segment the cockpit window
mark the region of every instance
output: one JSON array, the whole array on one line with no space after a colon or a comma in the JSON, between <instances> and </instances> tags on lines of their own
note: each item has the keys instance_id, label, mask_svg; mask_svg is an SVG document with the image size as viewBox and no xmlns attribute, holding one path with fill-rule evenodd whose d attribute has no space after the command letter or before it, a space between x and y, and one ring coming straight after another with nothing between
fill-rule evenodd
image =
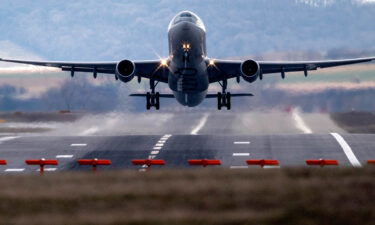
<instances>
[{"instance_id":1,"label":"cockpit window","mask_svg":"<svg viewBox=\"0 0 375 225\"><path fill-rule=\"evenodd\" d=\"M193 13L188 11L184 11L176 15L171 21L169 25L168 30L173 26L179 23L184 21L186 22L190 22L195 24L205 31L205 27L202 21L198 16Z\"/></svg>"}]
</instances>

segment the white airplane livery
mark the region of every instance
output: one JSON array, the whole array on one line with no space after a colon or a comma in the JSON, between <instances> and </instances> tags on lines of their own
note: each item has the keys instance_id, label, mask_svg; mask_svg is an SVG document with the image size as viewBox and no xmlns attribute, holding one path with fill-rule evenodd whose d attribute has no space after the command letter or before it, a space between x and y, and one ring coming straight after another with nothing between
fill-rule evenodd
<instances>
[{"instance_id":1,"label":"white airplane livery","mask_svg":"<svg viewBox=\"0 0 375 225\"><path fill-rule=\"evenodd\" d=\"M235 78L238 83L242 79L250 83L263 79L264 75L275 73L280 73L282 78L286 78L284 73L302 71L306 77L309 71L317 69L372 61L375 57L339 60L311 61L273 62L251 60L221 60L208 57L206 46L206 30L203 22L195 13L188 11L184 11L177 14L171 21L168 27L168 38L169 54L168 58L144 61L140 61L125 59L120 61L108 62L81 62L47 61L32 61L0 58L0 61L35 65L40 66L55 67L59 68L63 71L70 71L71 76L74 77L75 72L91 72L96 79L98 73L114 75L116 79L126 83L136 77L139 83L142 78L149 79L150 91L144 94L132 94L132 96L140 96L145 97L147 110L154 106L157 110L160 108L160 98L175 98L181 105L192 107L199 105L206 98L217 98L217 107L219 110L225 107L229 110L231 107L231 97L252 96L251 94L241 93L233 94L227 92L228 84L228 79ZM155 90L159 82L167 83L173 94L161 94ZM210 84L218 82L221 85L222 91L216 94L208 94L207 91Z\"/></svg>"}]
</instances>

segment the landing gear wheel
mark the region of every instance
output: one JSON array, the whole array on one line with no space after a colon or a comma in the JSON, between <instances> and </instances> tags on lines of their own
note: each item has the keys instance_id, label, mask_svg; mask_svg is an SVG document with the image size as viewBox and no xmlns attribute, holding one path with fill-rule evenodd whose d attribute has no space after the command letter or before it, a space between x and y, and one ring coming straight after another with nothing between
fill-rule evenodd
<instances>
[{"instance_id":1,"label":"landing gear wheel","mask_svg":"<svg viewBox=\"0 0 375 225\"><path fill-rule=\"evenodd\" d=\"M155 106L156 110L159 110L160 106L160 96L159 92L156 92L155 97Z\"/></svg>"},{"instance_id":2,"label":"landing gear wheel","mask_svg":"<svg viewBox=\"0 0 375 225\"><path fill-rule=\"evenodd\" d=\"M231 94L229 91L226 95L227 110L230 110L231 108Z\"/></svg>"},{"instance_id":3,"label":"landing gear wheel","mask_svg":"<svg viewBox=\"0 0 375 225\"><path fill-rule=\"evenodd\" d=\"M146 109L149 110L150 110L151 106L151 96L150 92L147 92L146 95Z\"/></svg>"},{"instance_id":4,"label":"landing gear wheel","mask_svg":"<svg viewBox=\"0 0 375 225\"><path fill-rule=\"evenodd\" d=\"M222 94L219 92L218 91L217 98L217 104L218 110L221 110L222 104Z\"/></svg>"}]
</instances>

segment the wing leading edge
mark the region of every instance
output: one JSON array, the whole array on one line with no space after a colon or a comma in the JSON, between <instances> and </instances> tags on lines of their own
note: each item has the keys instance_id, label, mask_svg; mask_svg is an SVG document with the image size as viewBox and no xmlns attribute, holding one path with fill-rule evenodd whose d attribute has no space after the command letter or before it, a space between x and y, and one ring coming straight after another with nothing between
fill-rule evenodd
<instances>
[{"instance_id":1,"label":"wing leading edge","mask_svg":"<svg viewBox=\"0 0 375 225\"><path fill-rule=\"evenodd\" d=\"M313 61L300 61L282 62L262 61L258 61L260 69L260 78L262 79L263 75L273 73L279 73L303 71L307 76L307 71L313 70L317 70L319 68L325 68L346 65L359 63L368 62L375 60L375 57L371 57L367 58L362 58L339 60ZM214 66L208 68L210 83L215 82L222 80L226 78L232 78L241 76L240 67L243 61L239 60L215 60Z\"/></svg>"},{"instance_id":2,"label":"wing leading edge","mask_svg":"<svg viewBox=\"0 0 375 225\"><path fill-rule=\"evenodd\" d=\"M70 71L72 76L74 76L74 72L92 72L96 78L97 73L108 74L112 74L116 76L116 69L117 61L107 62L75 62L53 61L32 61L26 60L6 59L0 58L0 61L7 62L40 66L52 67L59 68L63 71ZM150 79L151 78L161 82L167 82L168 78L168 73L164 68L160 68L160 60L151 60L147 61L134 61L135 67L135 76L146 78Z\"/></svg>"}]
</instances>

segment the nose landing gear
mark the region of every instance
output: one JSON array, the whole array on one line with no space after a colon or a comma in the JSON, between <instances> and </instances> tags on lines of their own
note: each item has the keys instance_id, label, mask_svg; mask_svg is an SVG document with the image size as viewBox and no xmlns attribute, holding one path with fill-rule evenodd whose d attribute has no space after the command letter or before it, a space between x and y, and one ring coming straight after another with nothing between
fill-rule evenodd
<instances>
[{"instance_id":1,"label":"nose landing gear","mask_svg":"<svg viewBox=\"0 0 375 225\"><path fill-rule=\"evenodd\" d=\"M160 108L160 96L159 92L155 92L155 88L158 83L157 81L156 85L153 79L150 79L150 84L151 92L147 92L146 95L146 109L149 110L150 110L151 107L155 107L156 110L159 110Z\"/></svg>"}]
</instances>

